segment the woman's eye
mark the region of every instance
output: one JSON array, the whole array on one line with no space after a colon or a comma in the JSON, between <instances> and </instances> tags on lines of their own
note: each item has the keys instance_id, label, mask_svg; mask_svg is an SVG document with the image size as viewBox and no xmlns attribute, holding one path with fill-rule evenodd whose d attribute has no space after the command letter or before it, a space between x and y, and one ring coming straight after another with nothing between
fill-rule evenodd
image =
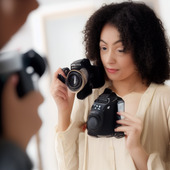
<instances>
[{"instance_id":1,"label":"woman's eye","mask_svg":"<svg viewBox=\"0 0 170 170\"><path fill-rule=\"evenodd\" d=\"M117 51L121 53L125 52L125 48L121 48L117 49Z\"/></svg>"},{"instance_id":2,"label":"woman's eye","mask_svg":"<svg viewBox=\"0 0 170 170\"><path fill-rule=\"evenodd\" d=\"M100 47L100 50L104 51L108 49L105 47Z\"/></svg>"}]
</instances>

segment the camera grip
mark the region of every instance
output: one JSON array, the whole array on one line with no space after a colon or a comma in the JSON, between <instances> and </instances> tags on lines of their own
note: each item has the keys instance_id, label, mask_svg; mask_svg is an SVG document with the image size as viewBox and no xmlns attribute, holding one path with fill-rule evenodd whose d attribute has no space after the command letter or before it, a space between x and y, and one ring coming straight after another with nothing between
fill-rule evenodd
<instances>
[{"instance_id":1,"label":"camera grip","mask_svg":"<svg viewBox=\"0 0 170 170\"><path fill-rule=\"evenodd\" d=\"M66 80L61 74L58 74L57 78L62 82L65 84Z\"/></svg>"},{"instance_id":2,"label":"camera grip","mask_svg":"<svg viewBox=\"0 0 170 170\"><path fill-rule=\"evenodd\" d=\"M60 74L58 74L57 78L62 82L65 84L66 83L66 79ZM62 68L63 73L64 71L65 76L67 76L70 70L68 67L64 67L66 68Z\"/></svg>"}]
</instances>

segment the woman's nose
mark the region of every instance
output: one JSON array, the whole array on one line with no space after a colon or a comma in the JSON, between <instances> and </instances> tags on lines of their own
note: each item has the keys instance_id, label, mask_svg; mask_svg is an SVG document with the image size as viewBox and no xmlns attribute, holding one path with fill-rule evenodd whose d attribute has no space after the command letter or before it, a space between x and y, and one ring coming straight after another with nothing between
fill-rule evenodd
<instances>
[{"instance_id":1,"label":"woman's nose","mask_svg":"<svg viewBox=\"0 0 170 170\"><path fill-rule=\"evenodd\" d=\"M109 63L115 63L116 61L116 57L113 51L111 50L109 50L106 58L108 64Z\"/></svg>"}]
</instances>

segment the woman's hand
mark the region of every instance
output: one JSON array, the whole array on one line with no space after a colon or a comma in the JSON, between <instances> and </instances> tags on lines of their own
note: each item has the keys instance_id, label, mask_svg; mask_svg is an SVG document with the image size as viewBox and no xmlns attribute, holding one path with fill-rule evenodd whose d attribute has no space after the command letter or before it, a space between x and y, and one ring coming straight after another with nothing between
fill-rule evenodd
<instances>
[{"instance_id":1,"label":"woman's hand","mask_svg":"<svg viewBox=\"0 0 170 170\"><path fill-rule=\"evenodd\" d=\"M118 120L117 123L121 125L114 130L117 132L124 132L126 141L126 146L135 164L137 169L140 170L147 170L147 165L148 155L145 151L142 145L141 144L140 139L143 128L143 123L141 119L132 114L124 112L118 112L119 115L124 117L124 119Z\"/></svg>"},{"instance_id":2,"label":"woman's hand","mask_svg":"<svg viewBox=\"0 0 170 170\"><path fill-rule=\"evenodd\" d=\"M58 112L58 131L63 131L67 129L70 123L70 117L74 100L74 98L75 94L70 92L65 84L58 79L58 74L61 74L65 79L66 77L64 73L60 67L55 73L51 84L51 93L54 99L56 104L57 104Z\"/></svg>"},{"instance_id":3,"label":"woman's hand","mask_svg":"<svg viewBox=\"0 0 170 170\"><path fill-rule=\"evenodd\" d=\"M115 129L116 131L120 131L124 132L126 139L126 146L129 151L134 148L136 148L141 147L140 138L142 131L143 127L143 123L142 123L141 119L140 119L137 117L129 113L123 112L119 112L116 114L120 114L119 115L124 117L124 119L118 120L117 123L122 125Z\"/></svg>"}]
</instances>

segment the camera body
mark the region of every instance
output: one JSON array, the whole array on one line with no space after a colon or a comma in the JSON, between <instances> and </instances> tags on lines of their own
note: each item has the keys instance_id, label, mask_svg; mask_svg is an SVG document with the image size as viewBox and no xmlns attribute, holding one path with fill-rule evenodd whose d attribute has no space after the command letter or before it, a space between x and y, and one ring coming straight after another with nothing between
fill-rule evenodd
<instances>
[{"instance_id":1,"label":"camera body","mask_svg":"<svg viewBox=\"0 0 170 170\"><path fill-rule=\"evenodd\" d=\"M67 68L63 68L63 70L66 76L67 76L65 81L63 78L64 77L59 76L58 78L65 83L66 83L67 87L73 92L77 93L77 98L79 99L83 99L85 98L92 93L92 89L94 88L98 88L103 86L105 82L104 70L103 67L98 66L94 66L90 63L89 59L79 59L81 60L77 60L72 63L71 66L70 70Z\"/></svg>"},{"instance_id":2,"label":"camera body","mask_svg":"<svg viewBox=\"0 0 170 170\"><path fill-rule=\"evenodd\" d=\"M37 82L38 78L42 76L45 71L46 66L46 62L44 58L43 58L33 50L31 50L23 54L22 54L16 51L8 52L0 54L0 91L2 91L5 82L6 82L10 75L15 73L19 75L19 82L17 88L18 96L21 97L25 95L27 93L32 90L35 90L37 87Z\"/></svg>"},{"instance_id":3,"label":"camera body","mask_svg":"<svg viewBox=\"0 0 170 170\"><path fill-rule=\"evenodd\" d=\"M22 97L29 92L38 88L38 78L42 76L45 71L46 67L46 60L38 54L33 50L31 50L27 52L23 54L22 54L17 51L5 52L0 54L0 97L1 97L3 89L5 83L8 79L10 75L15 74L17 74L19 77L19 81L16 88L17 93L19 97ZM0 126L1 124L1 107L0 109ZM2 133L2 127L0 127L0 133Z\"/></svg>"},{"instance_id":4,"label":"camera body","mask_svg":"<svg viewBox=\"0 0 170 170\"><path fill-rule=\"evenodd\" d=\"M104 92L95 100L91 108L90 113L88 117L87 124L88 134L92 136L99 137L111 137L113 136L117 138L120 138L124 136L124 133L122 132L115 132L114 129L120 125L116 123L116 121L122 119L122 117L116 113L119 111L124 111L124 103L123 99L119 97L110 89L106 88Z\"/></svg>"}]
</instances>

